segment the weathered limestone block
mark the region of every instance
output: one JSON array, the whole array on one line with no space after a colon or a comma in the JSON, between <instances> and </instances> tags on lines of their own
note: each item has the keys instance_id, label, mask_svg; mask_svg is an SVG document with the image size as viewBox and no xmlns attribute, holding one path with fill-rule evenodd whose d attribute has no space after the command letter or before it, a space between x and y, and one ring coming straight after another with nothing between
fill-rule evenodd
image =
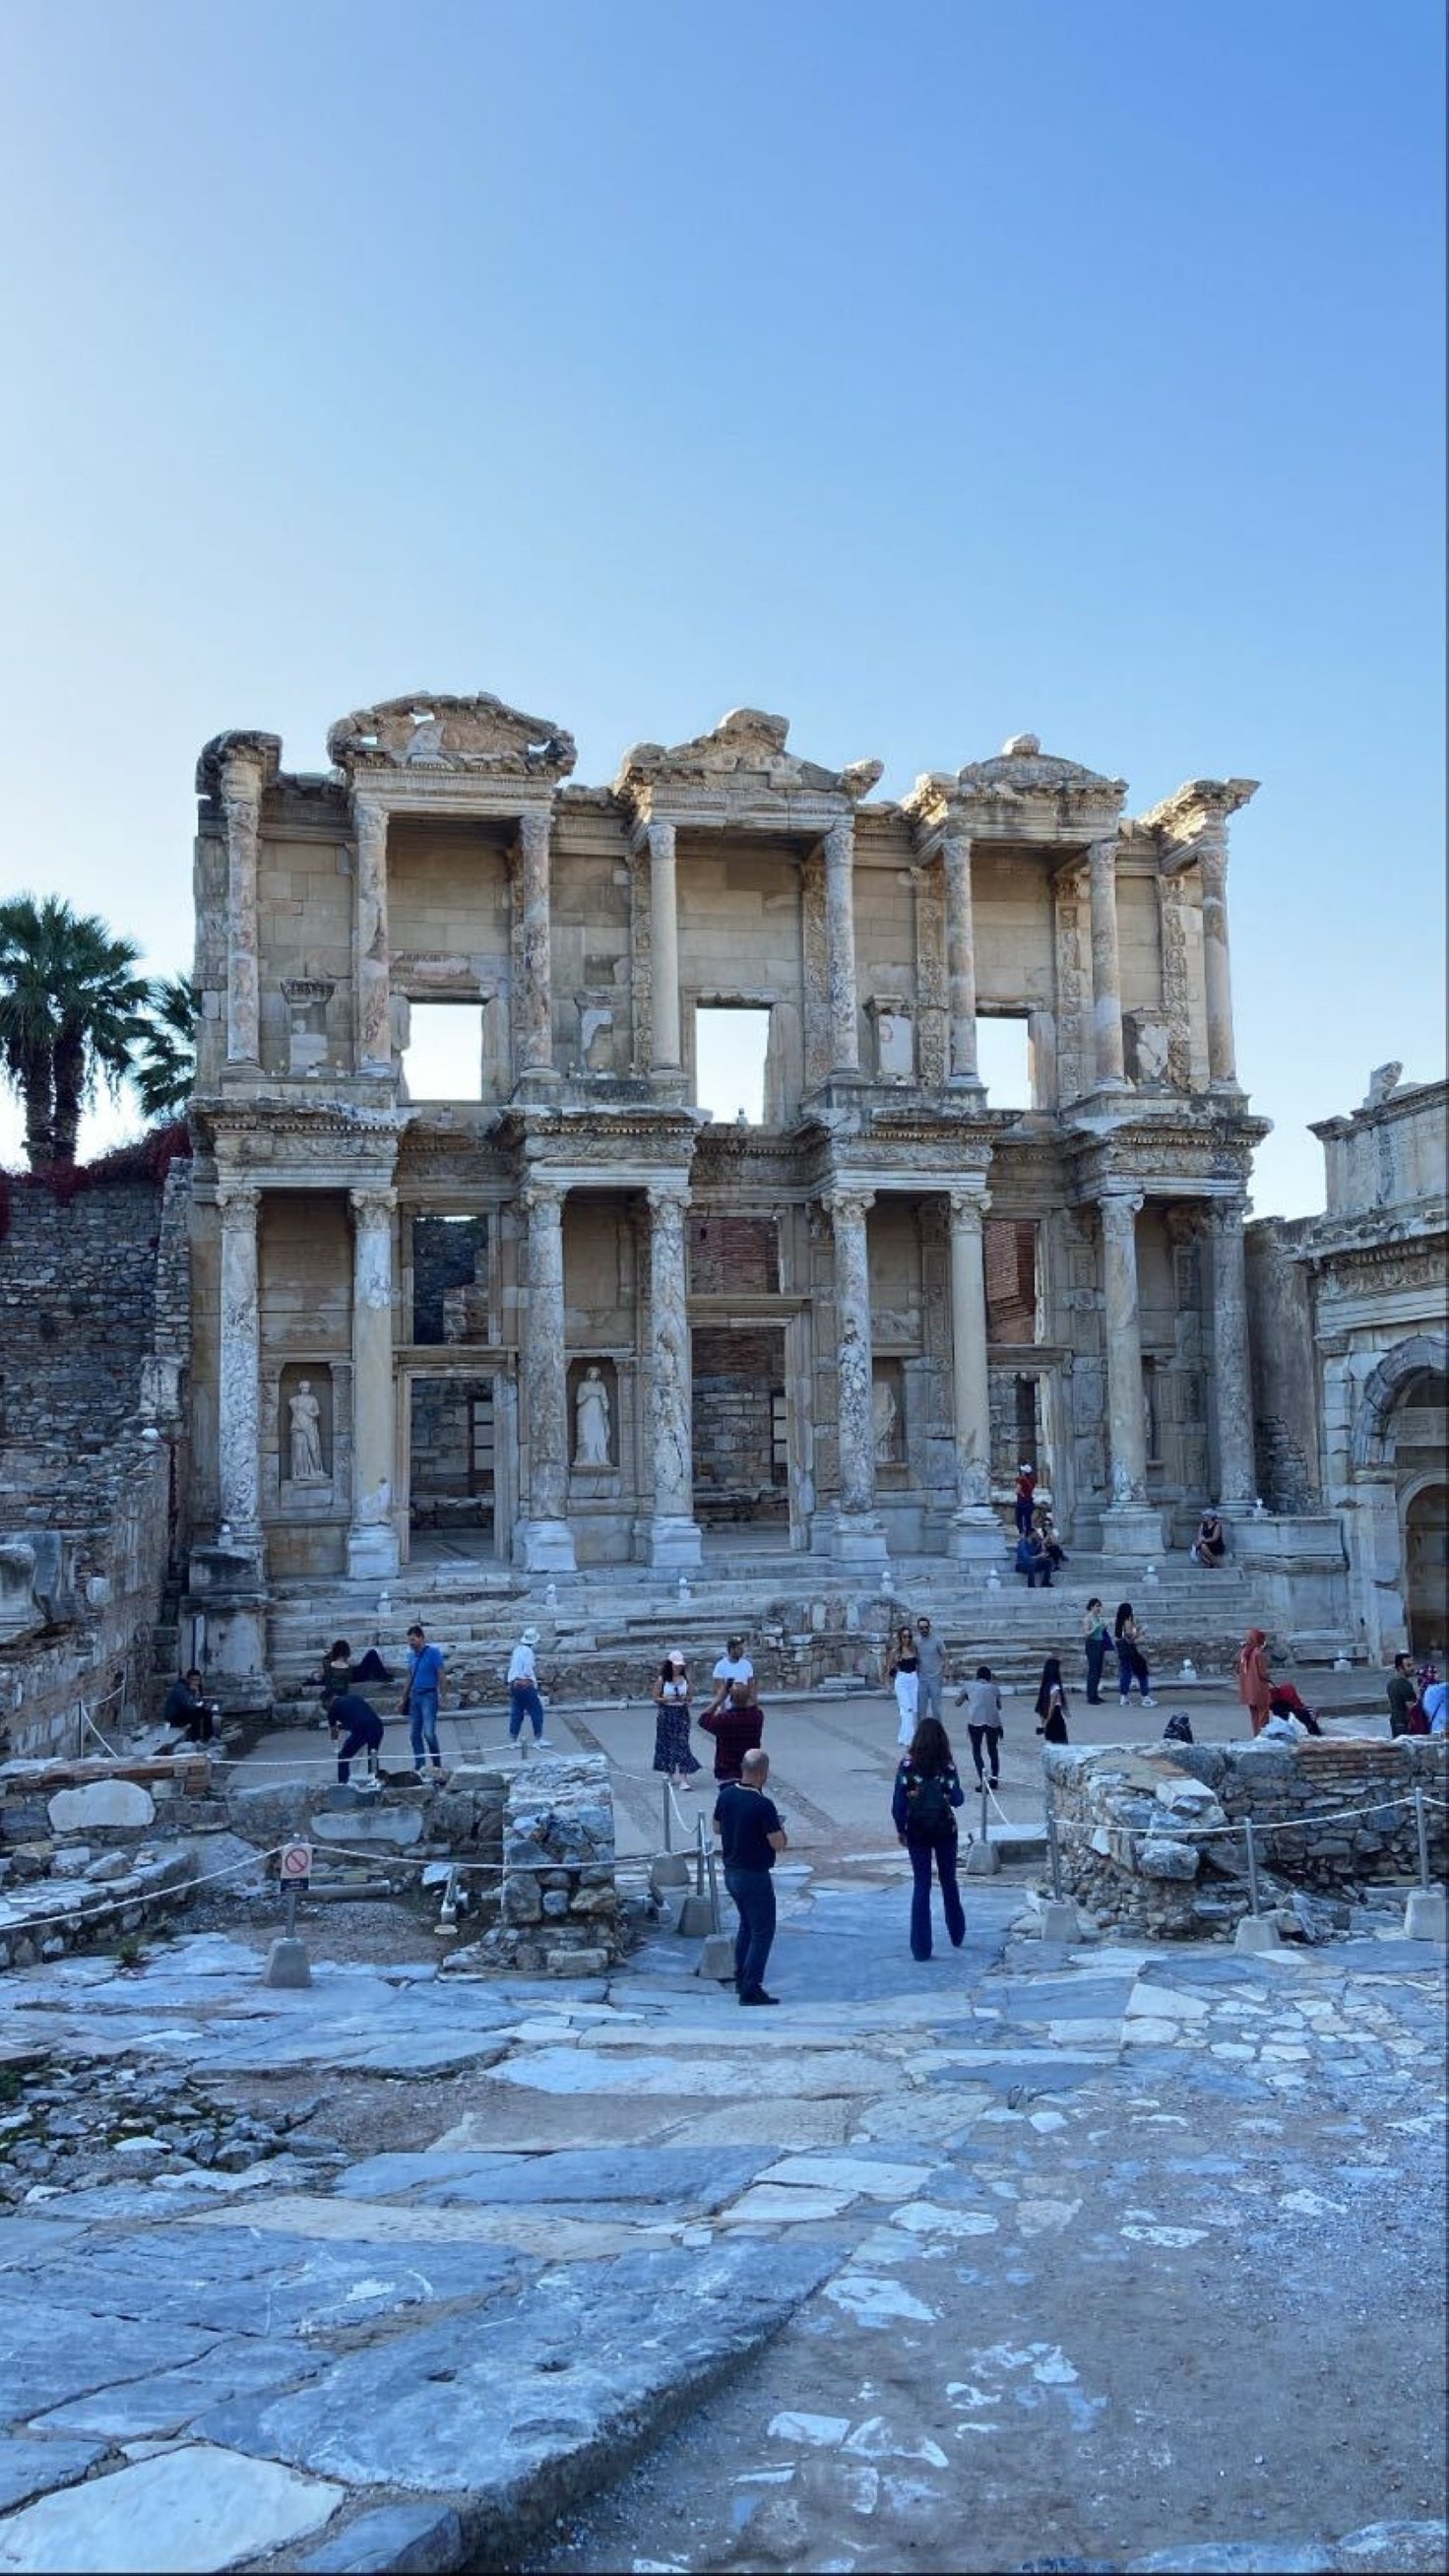
<instances>
[{"instance_id":1,"label":"weathered limestone block","mask_svg":"<svg viewBox=\"0 0 1449 2576\"><path fill-rule=\"evenodd\" d=\"M1188 1881L1196 1879L1200 1864L1199 1851L1192 1844L1164 1836L1143 1838L1135 1847L1135 1863L1144 1876L1163 1880Z\"/></svg>"},{"instance_id":2,"label":"weathered limestone block","mask_svg":"<svg viewBox=\"0 0 1449 2576\"><path fill-rule=\"evenodd\" d=\"M55 1832L80 1831L105 1827L143 1829L155 1820L155 1804L149 1792L138 1784L120 1778L90 1782L78 1787L58 1790L48 1801L49 1822Z\"/></svg>"},{"instance_id":3,"label":"weathered limestone block","mask_svg":"<svg viewBox=\"0 0 1449 2576\"><path fill-rule=\"evenodd\" d=\"M543 1909L543 1901L536 1877L530 1873L524 1873L505 1878L502 1885L501 1910L504 1922L511 1924L531 1923L540 1919Z\"/></svg>"}]
</instances>

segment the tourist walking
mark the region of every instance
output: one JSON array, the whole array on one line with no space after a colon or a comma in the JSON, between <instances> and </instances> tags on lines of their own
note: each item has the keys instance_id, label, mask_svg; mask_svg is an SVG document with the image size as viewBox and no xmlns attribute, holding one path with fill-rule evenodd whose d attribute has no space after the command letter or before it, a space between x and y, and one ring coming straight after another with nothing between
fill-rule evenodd
<instances>
[{"instance_id":1,"label":"tourist walking","mask_svg":"<svg viewBox=\"0 0 1449 2576\"><path fill-rule=\"evenodd\" d=\"M1391 1736L1396 1738L1409 1732L1409 1714L1418 1695L1411 1658L1406 1652L1395 1655L1387 1686Z\"/></svg>"},{"instance_id":2,"label":"tourist walking","mask_svg":"<svg viewBox=\"0 0 1449 2576\"><path fill-rule=\"evenodd\" d=\"M739 1916L735 1947L735 1985L741 2006L774 2005L780 2000L765 1990L763 1980L776 1928L776 1904L772 1876L776 1855L787 1848L788 1837L776 1807L765 1792L769 1774L769 1756L759 1747L744 1754L740 1782L723 1784L716 1799L713 1822L721 1843L726 1886Z\"/></svg>"},{"instance_id":3,"label":"tourist walking","mask_svg":"<svg viewBox=\"0 0 1449 2576\"><path fill-rule=\"evenodd\" d=\"M918 1667L918 1713L920 1717L932 1716L940 1722L945 1681L945 1648L935 1633L930 1615L923 1613L916 1623L916 1647Z\"/></svg>"},{"instance_id":4,"label":"tourist walking","mask_svg":"<svg viewBox=\"0 0 1449 2576\"><path fill-rule=\"evenodd\" d=\"M1065 1746L1069 1741L1067 1722L1067 1703L1059 1659L1054 1656L1045 1659L1035 1707L1038 1722L1036 1731L1048 1742Z\"/></svg>"},{"instance_id":5,"label":"tourist walking","mask_svg":"<svg viewBox=\"0 0 1449 2576\"><path fill-rule=\"evenodd\" d=\"M1204 1510L1190 1553L1195 1562L1205 1567L1214 1567L1222 1564L1227 1552L1225 1531L1219 1515L1214 1509Z\"/></svg>"},{"instance_id":6,"label":"tourist walking","mask_svg":"<svg viewBox=\"0 0 1449 2576\"><path fill-rule=\"evenodd\" d=\"M947 1932L953 1948L961 1948L967 1928L957 1881L958 1834L955 1813L965 1802L946 1731L937 1719L922 1719L899 1766L893 1790L892 1813L896 1831L910 1858L913 1876L909 1945L914 1959L923 1963L932 1957L931 1891L933 1863L939 1878Z\"/></svg>"},{"instance_id":7,"label":"tourist walking","mask_svg":"<svg viewBox=\"0 0 1449 2576\"><path fill-rule=\"evenodd\" d=\"M989 1784L994 1791L999 1785L999 1768L1002 1727L1002 1694L989 1666L982 1664L977 1667L974 1679L966 1684L957 1696L956 1706L966 1705L968 1713L968 1731L978 1791L985 1785L984 1766L989 1766Z\"/></svg>"},{"instance_id":8,"label":"tourist walking","mask_svg":"<svg viewBox=\"0 0 1449 2576\"><path fill-rule=\"evenodd\" d=\"M736 1635L727 1639L726 1652L715 1664L712 1675L714 1691L710 1706L714 1713L724 1707L735 1684L740 1681L753 1688L755 1674L752 1662L745 1652L743 1637Z\"/></svg>"},{"instance_id":9,"label":"tourist walking","mask_svg":"<svg viewBox=\"0 0 1449 2576\"><path fill-rule=\"evenodd\" d=\"M540 1641L540 1633L536 1626L527 1626L510 1658L507 1675L510 1705L509 1734L511 1742L518 1743L525 1718L531 1719L535 1743L542 1745L548 1742L543 1733L544 1711L539 1685L535 1651Z\"/></svg>"},{"instance_id":10,"label":"tourist walking","mask_svg":"<svg viewBox=\"0 0 1449 2576\"><path fill-rule=\"evenodd\" d=\"M427 1639L423 1625L415 1623L407 1629L408 1676L400 1711L409 1718L411 1751L414 1768L420 1775L426 1772L428 1755L436 1772L443 1769L438 1733L438 1721L442 1681L446 1659L443 1649Z\"/></svg>"},{"instance_id":11,"label":"tourist walking","mask_svg":"<svg viewBox=\"0 0 1449 2576\"><path fill-rule=\"evenodd\" d=\"M1032 1527L1036 1478L1034 1469L1023 1461L1018 1468L1014 1500L1015 1523L1019 1536L1025 1537Z\"/></svg>"},{"instance_id":12,"label":"tourist walking","mask_svg":"<svg viewBox=\"0 0 1449 2576\"><path fill-rule=\"evenodd\" d=\"M700 1717L701 1728L714 1739L714 1776L717 1783L739 1782L744 1755L762 1744L764 1712L756 1700L752 1683L738 1682L732 1686L728 1703L721 1709L709 1708Z\"/></svg>"},{"instance_id":13,"label":"tourist walking","mask_svg":"<svg viewBox=\"0 0 1449 2576\"><path fill-rule=\"evenodd\" d=\"M915 1733L919 1707L919 1661L914 1634L909 1624L898 1629L888 1665L887 1678L894 1692L898 1713L898 1744L904 1748L909 1746Z\"/></svg>"},{"instance_id":14,"label":"tourist walking","mask_svg":"<svg viewBox=\"0 0 1449 2576\"><path fill-rule=\"evenodd\" d=\"M1093 1707L1101 1704L1101 1680L1108 1647L1112 1642L1112 1633L1106 1622L1103 1604L1099 1596L1093 1596L1088 1600L1083 1617L1083 1635L1086 1660L1086 1704Z\"/></svg>"},{"instance_id":15,"label":"tourist walking","mask_svg":"<svg viewBox=\"0 0 1449 2576\"><path fill-rule=\"evenodd\" d=\"M351 1761L364 1750L367 1757L366 1768L369 1776L376 1772L376 1758L383 1740L383 1721L371 1704L353 1689L334 1696L327 1716L333 1742L338 1745L337 1777L339 1785L349 1784Z\"/></svg>"},{"instance_id":16,"label":"tourist walking","mask_svg":"<svg viewBox=\"0 0 1449 2576\"><path fill-rule=\"evenodd\" d=\"M1271 1713L1272 1682L1266 1633L1259 1628L1249 1628L1239 1652L1237 1668L1239 1700L1249 1711L1252 1735L1261 1733Z\"/></svg>"},{"instance_id":17,"label":"tourist walking","mask_svg":"<svg viewBox=\"0 0 1449 2576\"><path fill-rule=\"evenodd\" d=\"M1127 1707L1133 1683L1137 1683L1141 1705L1152 1708L1157 1704L1150 1691L1150 1673L1141 1642L1141 1632L1130 1602L1119 1603L1114 1622L1114 1638L1118 1665L1119 1705Z\"/></svg>"},{"instance_id":18,"label":"tourist walking","mask_svg":"<svg viewBox=\"0 0 1449 2576\"><path fill-rule=\"evenodd\" d=\"M668 1776L671 1786L690 1789L701 1766L692 1753L689 1737L690 1686L684 1652L674 1649L662 1662L653 1692L656 1715L656 1730L652 1769Z\"/></svg>"}]
</instances>

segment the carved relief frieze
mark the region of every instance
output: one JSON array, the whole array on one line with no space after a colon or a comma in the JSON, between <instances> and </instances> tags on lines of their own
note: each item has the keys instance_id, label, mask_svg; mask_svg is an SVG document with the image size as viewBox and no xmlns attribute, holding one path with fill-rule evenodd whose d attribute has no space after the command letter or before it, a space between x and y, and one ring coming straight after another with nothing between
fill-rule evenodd
<instances>
[{"instance_id":1,"label":"carved relief frieze","mask_svg":"<svg viewBox=\"0 0 1449 2576\"><path fill-rule=\"evenodd\" d=\"M550 720L528 716L486 693L461 697L424 693L381 702L340 719L328 732L328 753L332 761L350 775L358 771L415 770L513 775L536 779L562 779L572 771L577 754L573 738Z\"/></svg>"}]
</instances>

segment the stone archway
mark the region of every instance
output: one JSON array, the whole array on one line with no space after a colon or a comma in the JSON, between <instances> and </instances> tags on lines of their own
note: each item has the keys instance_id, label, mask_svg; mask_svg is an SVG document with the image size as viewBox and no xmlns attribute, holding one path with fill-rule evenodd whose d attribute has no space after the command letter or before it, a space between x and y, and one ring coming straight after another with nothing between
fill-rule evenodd
<instances>
[{"instance_id":1,"label":"stone archway","mask_svg":"<svg viewBox=\"0 0 1449 2576\"><path fill-rule=\"evenodd\" d=\"M1351 1455L1353 1468L1359 1472L1394 1465L1394 1415L1416 1377L1449 1375L1449 1334L1434 1333L1409 1336L1386 1353L1365 1382L1353 1430Z\"/></svg>"},{"instance_id":2,"label":"stone archway","mask_svg":"<svg viewBox=\"0 0 1449 2576\"><path fill-rule=\"evenodd\" d=\"M1449 1627L1449 1484L1425 1481L1412 1491L1404 1505L1402 1516L1405 1614L1411 1650L1418 1654L1442 1656Z\"/></svg>"}]
</instances>

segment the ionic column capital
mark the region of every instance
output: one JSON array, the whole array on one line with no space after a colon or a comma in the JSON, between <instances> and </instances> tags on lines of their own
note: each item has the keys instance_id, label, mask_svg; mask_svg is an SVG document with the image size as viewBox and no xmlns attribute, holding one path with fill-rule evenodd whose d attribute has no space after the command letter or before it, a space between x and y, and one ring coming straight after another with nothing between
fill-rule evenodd
<instances>
[{"instance_id":1,"label":"ionic column capital","mask_svg":"<svg viewBox=\"0 0 1449 2576\"><path fill-rule=\"evenodd\" d=\"M990 1191L968 1188L951 1189L947 1194L952 1226L980 1227L992 1203Z\"/></svg>"}]
</instances>

